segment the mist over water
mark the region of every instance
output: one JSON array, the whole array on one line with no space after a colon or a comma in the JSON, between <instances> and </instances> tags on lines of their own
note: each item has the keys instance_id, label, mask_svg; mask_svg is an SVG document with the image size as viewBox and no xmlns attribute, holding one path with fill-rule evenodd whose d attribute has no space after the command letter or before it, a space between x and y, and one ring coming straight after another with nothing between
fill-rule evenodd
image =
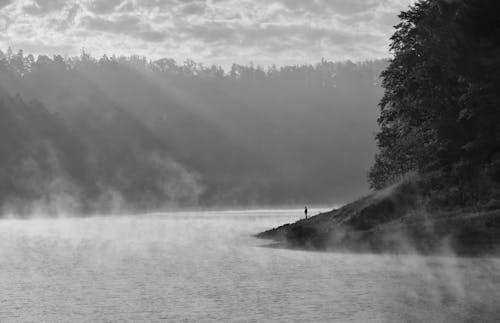
<instances>
[{"instance_id":1,"label":"mist over water","mask_svg":"<svg viewBox=\"0 0 500 323\"><path fill-rule=\"evenodd\" d=\"M294 321L323 322L340 321L471 321L492 322L500 318L500 259L433 257L303 252L260 247L266 242L250 236L267 228L296 220L302 216L302 210L264 210L257 211L191 212L159 213L137 216L44 219L38 218L28 220L8 219L0 221L0 304L0 318L1 322L38 321Z\"/></svg>"}]
</instances>

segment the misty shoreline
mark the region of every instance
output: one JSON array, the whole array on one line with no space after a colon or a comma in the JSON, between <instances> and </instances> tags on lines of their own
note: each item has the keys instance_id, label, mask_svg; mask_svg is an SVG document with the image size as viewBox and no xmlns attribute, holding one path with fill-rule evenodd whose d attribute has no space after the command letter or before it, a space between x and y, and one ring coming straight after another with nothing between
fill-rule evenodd
<instances>
[{"instance_id":1,"label":"misty shoreline","mask_svg":"<svg viewBox=\"0 0 500 323\"><path fill-rule=\"evenodd\" d=\"M336 252L414 254L444 256L448 255L468 257L498 257L500 253L500 208L476 210L469 209L439 210L432 211L426 210L419 204L419 195L402 191L396 187L389 194L381 195L376 193L360 199L328 212L318 214L307 219L302 219L296 222L283 225L254 235L255 238L270 240L265 247L295 249L295 250Z\"/></svg>"},{"instance_id":2,"label":"misty shoreline","mask_svg":"<svg viewBox=\"0 0 500 323\"><path fill-rule=\"evenodd\" d=\"M265 214L270 212L274 213L295 214L299 217L301 213L302 207L294 205L289 206L242 206L238 207L232 206L206 207L199 206L197 207L182 207L163 209L149 209L142 210L118 209L105 212L77 212L74 210L66 210L40 209L30 210L30 212L17 212L10 210L0 210L0 221L14 219L20 220L43 219L60 219L97 218L120 217L144 217L162 215L182 215L191 214L196 215L205 214L216 215L222 217L227 214L257 214L261 213ZM320 206L312 206L311 210L318 212L332 208L320 204Z\"/></svg>"}]
</instances>

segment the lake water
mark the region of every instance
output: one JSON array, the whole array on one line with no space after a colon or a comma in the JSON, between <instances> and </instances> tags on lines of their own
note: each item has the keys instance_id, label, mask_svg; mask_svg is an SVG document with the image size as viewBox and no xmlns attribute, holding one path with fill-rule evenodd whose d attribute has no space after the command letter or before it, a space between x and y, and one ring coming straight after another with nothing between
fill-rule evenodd
<instances>
[{"instance_id":1,"label":"lake water","mask_svg":"<svg viewBox=\"0 0 500 323\"><path fill-rule=\"evenodd\" d=\"M262 248L266 242L252 238L251 234L298 219L303 210L283 210L279 211L197 212L153 214L137 216L16 220L0 220L0 322L153 322L160 321L183 322L263 322L267 321L286 322L452 322L459 321L492 322L500 320L500 260L445 257L432 257L322 253Z\"/></svg>"}]
</instances>

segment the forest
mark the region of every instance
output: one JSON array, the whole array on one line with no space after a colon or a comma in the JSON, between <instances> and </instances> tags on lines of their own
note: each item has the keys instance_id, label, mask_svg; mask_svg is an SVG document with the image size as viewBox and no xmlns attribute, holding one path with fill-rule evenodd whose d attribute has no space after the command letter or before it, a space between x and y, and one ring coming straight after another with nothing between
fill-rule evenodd
<instances>
[{"instance_id":1,"label":"forest","mask_svg":"<svg viewBox=\"0 0 500 323\"><path fill-rule=\"evenodd\" d=\"M387 60L360 62L331 62L323 60L314 65L267 67L234 64L225 70L219 66L205 66L189 60L180 64L171 59L150 60L137 56L126 57L104 56L98 59L83 51L79 57L33 55L9 49L0 54L0 203L5 210L18 213L29 213L40 207L50 214L69 209L75 212L108 212L119 209L138 210L184 207L277 206L303 204L338 204L367 192L366 175L376 150L374 138L377 115L376 103L383 96L379 75L387 65Z\"/></svg>"},{"instance_id":2,"label":"forest","mask_svg":"<svg viewBox=\"0 0 500 323\"><path fill-rule=\"evenodd\" d=\"M334 210L260 233L257 237L274 240L280 245L302 249L355 251L360 253L385 252L389 253L454 254L476 257L484 255L498 255L500 243L500 25L498 1L463 0L459 1L421 0L399 15L401 22L396 26L391 45L393 57L381 76L384 93L380 103L379 130L376 135L378 151L367 177L374 192Z\"/></svg>"},{"instance_id":3,"label":"forest","mask_svg":"<svg viewBox=\"0 0 500 323\"><path fill-rule=\"evenodd\" d=\"M483 1L465 0L461 1L419 1L408 10L400 14L401 21L396 27L390 48L394 56L382 74L382 85L385 91L380 103L381 113L379 118L380 130L376 136L379 149L375 163L369 173L370 185L376 189L381 189L409 177L416 178L427 205L432 208L454 208L458 207L489 208L500 207L500 21L498 14L499 2L488 0Z\"/></svg>"}]
</instances>

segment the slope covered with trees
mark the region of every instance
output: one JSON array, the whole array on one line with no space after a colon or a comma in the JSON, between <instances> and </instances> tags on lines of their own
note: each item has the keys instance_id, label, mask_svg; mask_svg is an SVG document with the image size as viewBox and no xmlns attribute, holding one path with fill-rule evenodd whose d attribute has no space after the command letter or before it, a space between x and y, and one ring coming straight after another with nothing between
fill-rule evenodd
<instances>
[{"instance_id":1,"label":"slope covered with trees","mask_svg":"<svg viewBox=\"0 0 500 323\"><path fill-rule=\"evenodd\" d=\"M375 162L369 173L369 181L376 192L338 209L258 234L260 238L277 240L279 246L334 250L345 249L364 252L455 253L471 256L500 253L500 25L498 0L465 0L459 1L421 0L400 15L401 23L397 25L391 46L394 57L382 74L384 95L380 103L381 113L379 118L380 130L376 137L379 149Z\"/></svg>"},{"instance_id":2,"label":"slope covered with trees","mask_svg":"<svg viewBox=\"0 0 500 323\"><path fill-rule=\"evenodd\" d=\"M107 212L124 208L131 210L155 209L162 206L169 201L180 203L194 203L197 196L198 185L195 178L180 165L166 155L166 145L141 124L118 110L111 117L101 115L97 116L89 115L75 120L75 125L68 124L57 114L49 112L39 101L26 102L19 95L14 97L0 91L0 203L3 213L26 214L41 212L52 214L71 211L78 212Z\"/></svg>"},{"instance_id":3,"label":"slope covered with trees","mask_svg":"<svg viewBox=\"0 0 500 323\"><path fill-rule=\"evenodd\" d=\"M46 193L45 188L52 186L54 192L58 190L56 181L68 176L74 182L84 186L84 179L85 167L81 164L84 159L81 153L81 143L63 124L56 116L49 113L43 106L36 102L27 104L18 96L12 98L0 90L0 205L4 206L8 201L15 205L15 201L51 199ZM59 166L67 171L64 175L58 171ZM57 180L55 173L58 172Z\"/></svg>"},{"instance_id":4,"label":"slope covered with trees","mask_svg":"<svg viewBox=\"0 0 500 323\"><path fill-rule=\"evenodd\" d=\"M344 62L338 63L323 61L315 65L272 67L265 70L261 67L234 65L226 71L217 66L206 67L191 61L179 64L169 59L149 61L141 57L104 57L96 59L85 53L76 58L35 56L9 50L0 54L0 85L5 91L5 98L20 97L24 105L35 100L70 133L62 136L76 139L74 161L80 164L82 181L75 182L85 200L106 199L111 195L141 209L173 204L186 206L277 205L300 203L338 203L368 191L364 175L376 150L372 135L376 128L376 111L371 107L383 96L378 75L387 64L384 60L361 63Z\"/></svg>"},{"instance_id":5,"label":"slope covered with trees","mask_svg":"<svg viewBox=\"0 0 500 323\"><path fill-rule=\"evenodd\" d=\"M483 205L499 199L500 167L500 20L498 16L499 6L496 1L465 0L461 1L419 1L408 11L400 14L401 23L397 25L391 46L394 57L382 75L385 93L381 102L380 131L377 135L377 142L380 149L369 175L370 182L373 188L379 189L398 181L406 174L414 172L421 176L429 194L437 205Z\"/></svg>"}]
</instances>

